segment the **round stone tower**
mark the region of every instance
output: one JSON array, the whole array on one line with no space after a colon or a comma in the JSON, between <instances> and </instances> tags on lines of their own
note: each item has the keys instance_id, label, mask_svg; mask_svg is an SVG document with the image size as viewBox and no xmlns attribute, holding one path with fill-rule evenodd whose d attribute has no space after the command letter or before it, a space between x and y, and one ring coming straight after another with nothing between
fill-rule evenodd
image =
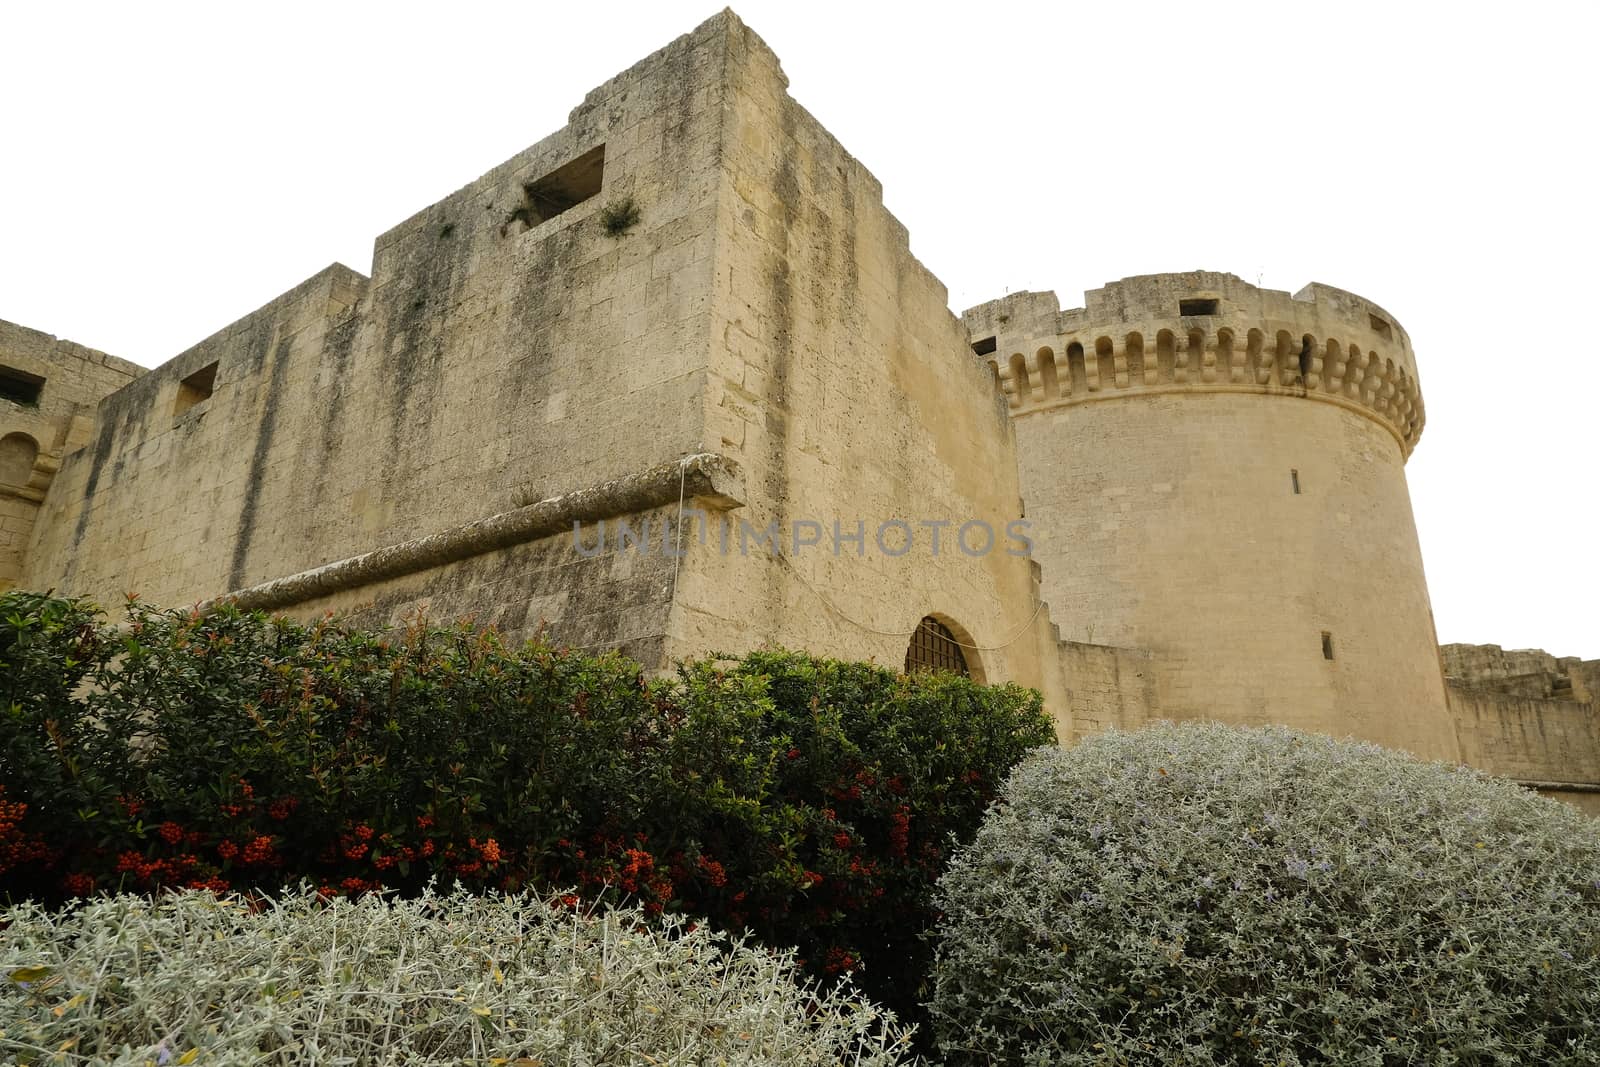
<instances>
[{"instance_id":1,"label":"round stone tower","mask_svg":"<svg viewBox=\"0 0 1600 1067\"><path fill-rule=\"evenodd\" d=\"M1161 716L1275 723L1375 741L1434 759L1458 756L1403 466L1423 428L1423 407L1409 337L1390 313L1354 294L1315 283L1295 294L1258 288L1228 274L1199 272L1130 278L1086 294L1086 308L1061 311L1053 294L1018 293L966 313L975 350L986 356L1014 417L1024 498L1045 598L1067 641L1148 649L1152 656Z\"/></svg>"}]
</instances>

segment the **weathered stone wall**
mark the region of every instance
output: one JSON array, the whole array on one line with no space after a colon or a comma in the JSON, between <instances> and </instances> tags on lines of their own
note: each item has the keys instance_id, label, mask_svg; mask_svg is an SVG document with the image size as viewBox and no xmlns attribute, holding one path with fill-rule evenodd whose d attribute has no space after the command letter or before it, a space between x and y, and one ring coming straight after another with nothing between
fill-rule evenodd
<instances>
[{"instance_id":1,"label":"weathered stone wall","mask_svg":"<svg viewBox=\"0 0 1600 1067\"><path fill-rule=\"evenodd\" d=\"M557 638L589 646L619 643L654 666L676 656L778 643L900 665L919 619L934 614L968 643L974 674L1041 686L1064 717L1062 668L1030 560L1007 553L1006 524L1020 515L1014 443L1002 400L948 307L945 289L909 253L906 230L883 208L878 182L789 97L775 56L727 11L588 95L566 128L379 238L371 281L337 264L106 401L93 445L64 471L28 579L110 599L131 588L155 603L191 603L234 591L247 603L305 614L333 609L390 622L425 604L436 614L474 613L515 631L549 623ZM527 184L604 144L601 193L542 223ZM680 510L669 494L674 471L683 507L710 509L713 529L776 530L781 556L687 531L682 560L661 551L658 530ZM612 523L606 549L582 554L551 524L557 516ZM619 237L603 233L596 211L630 196L641 212L639 224ZM917 542L904 556L880 548L874 532L888 521L906 522ZM982 556L960 550L959 526L984 522L997 540ZM738 482L728 492L673 464L692 454ZM833 522L867 529L862 551L830 552ZM190 406L184 381L216 364L212 395ZM657 532L648 546L618 546L616 519ZM816 523L825 543L794 550L794 524ZM948 523L936 554L925 522Z\"/></svg>"},{"instance_id":2,"label":"weathered stone wall","mask_svg":"<svg viewBox=\"0 0 1600 1067\"><path fill-rule=\"evenodd\" d=\"M1559 700L1600 701L1600 660L1584 661L1576 657L1557 657L1538 649L1506 650L1497 645L1448 644L1440 647L1447 682L1452 686L1489 691L1508 696Z\"/></svg>"},{"instance_id":3,"label":"weathered stone wall","mask_svg":"<svg viewBox=\"0 0 1600 1067\"><path fill-rule=\"evenodd\" d=\"M1483 770L1531 784L1557 783L1600 788L1600 726L1595 705L1587 702L1531 698L1452 686L1449 690L1450 704L1458 719L1463 762Z\"/></svg>"},{"instance_id":4,"label":"weathered stone wall","mask_svg":"<svg viewBox=\"0 0 1600 1067\"><path fill-rule=\"evenodd\" d=\"M1452 685L1448 690L1449 704L1456 718L1463 762L1479 769L1529 785L1548 795L1600 814L1600 707L1591 702L1518 696L1486 689L1471 689Z\"/></svg>"},{"instance_id":5,"label":"weathered stone wall","mask_svg":"<svg viewBox=\"0 0 1600 1067\"><path fill-rule=\"evenodd\" d=\"M1431 757L1456 758L1403 464L1422 423L1409 342L1392 316L1356 296L1314 285L1296 297L1258 289L1228 275L1197 273L1129 279L1088 294L1088 308L1057 313L1053 295L1025 293L984 305L965 316L974 342L994 337L993 367L1014 414L1027 515L1037 528L1045 598L1068 640L1147 649L1154 658L1162 716L1287 725L1366 738Z\"/></svg>"},{"instance_id":6,"label":"weathered stone wall","mask_svg":"<svg viewBox=\"0 0 1600 1067\"><path fill-rule=\"evenodd\" d=\"M944 288L916 259L875 178L791 98L776 56L727 11L588 94L566 127L378 238L371 279L336 264L154 371L0 322L0 367L47 380L37 408L0 401L0 581L115 600L127 589L163 605L234 596L248 606L389 625L423 608L590 648L619 647L655 669L677 657L779 644L899 666L918 621L932 615L954 632L976 677L1040 687L1064 741L1163 717L1287 723L1472 763L1599 809L1600 742L1594 721L1600 662L1447 645L1448 705L1402 466L1424 424L1410 339L1389 313L1353 294L1315 284L1293 297L1210 272L1125 279L1063 313L1052 293L1019 293L952 317ZM611 234L601 214L632 200L638 222ZM1008 524L1026 518L1031 560Z\"/></svg>"},{"instance_id":7,"label":"weathered stone wall","mask_svg":"<svg viewBox=\"0 0 1600 1067\"><path fill-rule=\"evenodd\" d=\"M386 626L404 622L408 616L424 608L433 619L471 618L513 635L545 634L558 643L595 652L613 648L649 667L664 666L673 573L671 556L660 552L641 552L618 543L614 516L604 521L609 530L603 540L587 525L582 536L583 551L575 551L570 527L564 531L296 601L287 610L306 618L330 611L361 625ZM664 506L625 516L631 527L658 530L675 518L676 506Z\"/></svg>"},{"instance_id":8,"label":"weathered stone wall","mask_svg":"<svg viewBox=\"0 0 1600 1067\"><path fill-rule=\"evenodd\" d=\"M25 403L0 396L0 592L12 587L22 573L26 551L33 534L37 513L65 456L83 446L91 434L95 405L104 397L143 373L142 368L113 356L0 320L0 376L37 389L37 400Z\"/></svg>"},{"instance_id":9,"label":"weathered stone wall","mask_svg":"<svg viewBox=\"0 0 1600 1067\"><path fill-rule=\"evenodd\" d=\"M377 239L372 279L336 265L111 397L101 407L95 442L63 466L26 581L110 599L131 588L155 603L189 603L465 524L531 501L609 482L697 451L702 436L713 238L718 201L725 34L710 25L675 42L589 94L568 126ZM663 614L670 590L622 561L576 563L564 558L551 546L518 548L506 557L454 562L437 574L334 597L399 615L426 598L437 613L477 612L532 626L566 596L565 615L589 618L580 637L628 639L633 609ZM541 222L537 181L603 144L605 160L599 193ZM182 379L215 362L214 394L179 414ZM631 196L641 217L625 234L607 235L597 214Z\"/></svg>"},{"instance_id":10,"label":"weathered stone wall","mask_svg":"<svg viewBox=\"0 0 1600 1067\"><path fill-rule=\"evenodd\" d=\"M1002 402L948 305L946 289L910 254L906 229L884 208L878 181L788 95L778 60L758 37L729 16L729 93L723 134L724 167L716 232L712 335L704 449L727 454L746 471L750 506L733 517L761 530L773 524L789 544L782 555L693 546L681 572L673 648L739 650L770 642L901 666L911 632L925 615L941 619L964 643L973 673L990 680L1015 680L1042 687L1061 718L1061 673L1028 558L1006 554L1005 524L1020 517L1014 443ZM961 525L986 522L997 536L992 551L968 555L956 542ZM904 555L890 555L876 541L881 523L908 523L915 541ZM865 545L833 547L834 522L848 535L864 523ZM822 544L791 551L797 522L806 540L820 528ZM903 530L893 527L885 538L891 552L903 544ZM928 523L946 523L937 554ZM981 530L973 527L967 547L981 545Z\"/></svg>"},{"instance_id":11,"label":"weathered stone wall","mask_svg":"<svg viewBox=\"0 0 1600 1067\"><path fill-rule=\"evenodd\" d=\"M686 533L676 503L686 499L707 513L743 505L742 473L723 457L701 454L401 542L229 593L225 598L249 610L331 611L375 626L394 622L425 607L434 615L471 616L512 634L542 631L560 643L585 648L616 647L649 665L661 662L668 608Z\"/></svg>"},{"instance_id":12,"label":"weathered stone wall","mask_svg":"<svg viewBox=\"0 0 1600 1067\"><path fill-rule=\"evenodd\" d=\"M1580 660L1575 657L1566 661L1568 675L1571 680L1574 697L1600 705L1600 660Z\"/></svg>"},{"instance_id":13,"label":"weathered stone wall","mask_svg":"<svg viewBox=\"0 0 1600 1067\"><path fill-rule=\"evenodd\" d=\"M1600 700L1596 696L1600 675L1600 661L1584 661L1575 657L1559 658L1537 649L1507 650L1495 645L1450 644L1441 647L1450 706L1456 718L1463 761L1486 771L1522 782L1545 794L1600 816Z\"/></svg>"},{"instance_id":14,"label":"weathered stone wall","mask_svg":"<svg viewBox=\"0 0 1600 1067\"><path fill-rule=\"evenodd\" d=\"M1163 718L1158 666L1149 651L1068 641L1060 643L1059 652L1063 667L1072 732L1062 736L1063 742L1073 742L1110 729L1131 730Z\"/></svg>"}]
</instances>

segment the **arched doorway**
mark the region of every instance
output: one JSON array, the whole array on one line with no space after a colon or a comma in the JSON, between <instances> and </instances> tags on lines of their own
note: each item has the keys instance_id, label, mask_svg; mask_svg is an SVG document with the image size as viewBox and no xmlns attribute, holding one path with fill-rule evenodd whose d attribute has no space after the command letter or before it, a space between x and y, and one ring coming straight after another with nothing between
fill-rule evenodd
<instances>
[{"instance_id":1,"label":"arched doorway","mask_svg":"<svg viewBox=\"0 0 1600 1067\"><path fill-rule=\"evenodd\" d=\"M906 656L904 669L907 674L919 671L948 671L969 677L971 673L961 645L952 631L935 617L927 616L922 619L911 637Z\"/></svg>"},{"instance_id":2,"label":"arched doorway","mask_svg":"<svg viewBox=\"0 0 1600 1067\"><path fill-rule=\"evenodd\" d=\"M0 484L16 487L25 486L31 478L38 451L38 445L32 437L24 433L12 433L0 438Z\"/></svg>"}]
</instances>

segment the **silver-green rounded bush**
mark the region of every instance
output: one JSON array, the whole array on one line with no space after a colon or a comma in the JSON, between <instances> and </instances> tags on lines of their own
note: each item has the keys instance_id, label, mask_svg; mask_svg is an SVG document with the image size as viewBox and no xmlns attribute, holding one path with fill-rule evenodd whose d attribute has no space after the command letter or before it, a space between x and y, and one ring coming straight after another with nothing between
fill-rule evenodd
<instances>
[{"instance_id":1,"label":"silver-green rounded bush","mask_svg":"<svg viewBox=\"0 0 1600 1067\"><path fill-rule=\"evenodd\" d=\"M0 912L0 1062L68 1064L246 1065L349 1064L618 1065L748 1063L892 1065L909 1057L909 1038L892 1020L842 987L824 990L805 982L788 956L733 943L675 917L652 921L635 909L579 914L537 896L484 897L463 893L394 902L370 894L356 903L302 892L263 906L207 893L97 898L68 913L50 913L30 903Z\"/></svg>"},{"instance_id":2,"label":"silver-green rounded bush","mask_svg":"<svg viewBox=\"0 0 1600 1067\"><path fill-rule=\"evenodd\" d=\"M1039 750L1018 767L970 848L959 854L942 880L933 1013L936 1035L949 1063L1161 1064L1600 1064L1600 832L1586 815L1509 783L1372 746L1274 728L1163 725L1134 733L1102 735L1069 750Z\"/></svg>"}]
</instances>

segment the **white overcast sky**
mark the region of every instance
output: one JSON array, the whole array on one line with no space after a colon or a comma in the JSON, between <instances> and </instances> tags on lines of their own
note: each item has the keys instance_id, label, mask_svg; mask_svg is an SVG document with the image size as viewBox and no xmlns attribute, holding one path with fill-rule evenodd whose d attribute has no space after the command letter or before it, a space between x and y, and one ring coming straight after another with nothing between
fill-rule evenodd
<instances>
[{"instance_id":1,"label":"white overcast sky","mask_svg":"<svg viewBox=\"0 0 1600 1067\"><path fill-rule=\"evenodd\" d=\"M913 251L947 284L956 311L1013 289L1055 289L1065 306L1081 306L1082 291L1128 275L1211 268L1292 292L1313 279L1355 291L1387 307L1411 332L1429 419L1408 470L1440 638L1600 657L1600 559L1596 552L1600 374L1600 215L1596 171L1600 6L1594 3L1156 3L1128 2L901 4L745 1L735 9L781 56L794 95L882 180L888 205L910 228ZM367 272L373 237L560 126L585 92L714 13L709 3L316 3L90 4L16 0L0 10L0 316L154 366L336 260Z\"/></svg>"}]
</instances>

